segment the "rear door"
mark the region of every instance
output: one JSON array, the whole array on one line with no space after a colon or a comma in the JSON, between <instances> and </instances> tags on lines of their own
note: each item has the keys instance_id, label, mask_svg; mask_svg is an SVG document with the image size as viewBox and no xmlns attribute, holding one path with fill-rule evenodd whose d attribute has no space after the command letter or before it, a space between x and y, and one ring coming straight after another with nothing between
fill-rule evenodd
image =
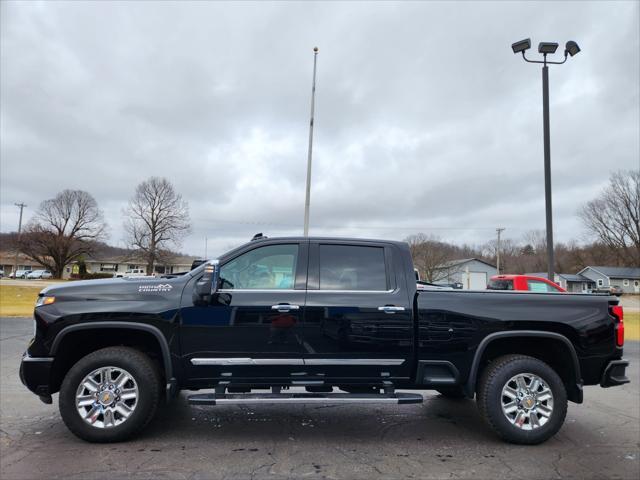
<instances>
[{"instance_id":1,"label":"rear door","mask_svg":"<svg viewBox=\"0 0 640 480\"><path fill-rule=\"evenodd\" d=\"M303 334L305 369L309 374L346 381L350 379L397 379L410 377L413 338L412 309L398 252L393 244L359 243L332 241L311 241L309 248L309 262L308 285Z\"/></svg>"}]
</instances>

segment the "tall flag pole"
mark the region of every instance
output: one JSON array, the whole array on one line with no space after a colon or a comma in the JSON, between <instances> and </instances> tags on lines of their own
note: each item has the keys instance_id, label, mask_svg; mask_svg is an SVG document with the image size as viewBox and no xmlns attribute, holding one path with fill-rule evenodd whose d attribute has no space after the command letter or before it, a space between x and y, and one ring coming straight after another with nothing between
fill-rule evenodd
<instances>
[{"instance_id":1,"label":"tall flag pole","mask_svg":"<svg viewBox=\"0 0 640 480\"><path fill-rule=\"evenodd\" d=\"M311 105L310 126L309 135L308 158L307 167L306 190L304 226L304 236L307 237L309 229L309 218L310 196L312 161L313 128L314 126L314 107L315 101L316 79L316 70L318 47L313 48L314 53L313 76L312 87Z\"/></svg>"}]
</instances>

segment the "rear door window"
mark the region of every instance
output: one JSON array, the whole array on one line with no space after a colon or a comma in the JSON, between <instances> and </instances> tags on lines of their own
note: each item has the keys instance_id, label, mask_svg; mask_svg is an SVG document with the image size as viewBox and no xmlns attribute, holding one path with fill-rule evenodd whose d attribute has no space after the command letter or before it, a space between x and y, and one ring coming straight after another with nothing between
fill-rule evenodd
<instances>
[{"instance_id":1,"label":"rear door window","mask_svg":"<svg viewBox=\"0 0 640 480\"><path fill-rule=\"evenodd\" d=\"M379 247L344 245L334 245L320 244L319 249L319 286L320 290L345 290L368 291L384 291L389 290L385 260L385 252L383 247Z\"/></svg>"}]
</instances>

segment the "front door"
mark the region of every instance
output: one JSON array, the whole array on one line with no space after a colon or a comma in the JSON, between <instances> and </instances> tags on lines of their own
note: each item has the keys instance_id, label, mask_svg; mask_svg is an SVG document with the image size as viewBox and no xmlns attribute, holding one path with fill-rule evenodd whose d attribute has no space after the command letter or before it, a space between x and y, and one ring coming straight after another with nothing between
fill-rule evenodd
<instances>
[{"instance_id":1,"label":"front door","mask_svg":"<svg viewBox=\"0 0 640 480\"><path fill-rule=\"evenodd\" d=\"M264 245L260 244L221 262L219 288L211 304L203 307L191 306L182 310L182 341L184 356L183 364L190 379L204 383L210 383L212 379L240 383L254 379L259 383L268 379L290 379L291 372L302 368L303 345L301 330L302 315L305 302L305 290L307 255L307 242L279 243Z\"/></svg>"},{"instance_id":2,"label":"front door","mask_svg":"<svg viewBox=\"0 0 640 480\"><path fill-rule=\"evenodd\" d=\"M394 245L365 243L311 242L309 257L309 275L304 327L305 368L309 375L342 381L377 380L406 378L410 376L413 335L411 308L403 272L396 272L394 267L400 264L397 258L394 263Z\"/></svg>"}]
</instances>

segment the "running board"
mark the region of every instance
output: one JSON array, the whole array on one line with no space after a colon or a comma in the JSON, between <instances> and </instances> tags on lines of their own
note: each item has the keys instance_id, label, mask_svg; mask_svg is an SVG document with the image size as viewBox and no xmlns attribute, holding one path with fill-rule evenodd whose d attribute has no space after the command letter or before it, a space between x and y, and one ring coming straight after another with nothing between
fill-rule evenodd
<instances>
[{"instance_id":1,"label":"running board","mask_svg":"<svg viewBox=\"0 0 640 480\"><path fill-rule=\"evenodd\" d=\"M295 403L302 404L314 403L319 404L351 404L374 403L401 404L414 404L423 402L423 395L410 393L376 394L322 393L273 393L231 394L213 393L211 394L196 394L188 396L188 404L204 406L224 405L291 404Z\"/></svg>"}]
</instances>

